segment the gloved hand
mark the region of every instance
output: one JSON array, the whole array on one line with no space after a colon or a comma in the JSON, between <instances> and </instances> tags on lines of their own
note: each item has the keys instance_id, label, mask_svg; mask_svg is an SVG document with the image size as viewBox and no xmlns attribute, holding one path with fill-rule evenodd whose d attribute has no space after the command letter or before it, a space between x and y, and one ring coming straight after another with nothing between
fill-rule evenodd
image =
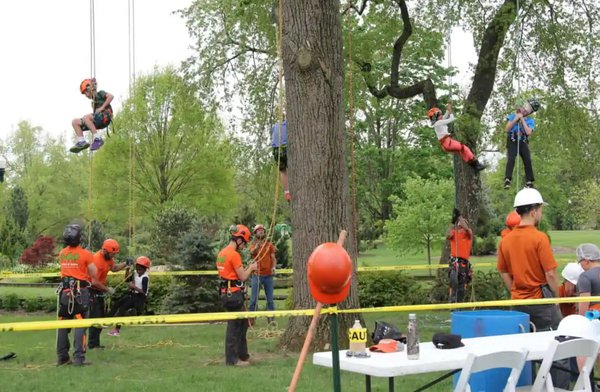
<instances>
[{"instance_id":1,"label":"gloved hand","mask_svg":"<svg viewBox=\"0 0 600 392\"><path fill-rule=\"evenodd\" d=\"M112 287L108 287L108 291L107 292L110 296L114 295L114 294L116 290Z\"/></svg>"},{"instance_id":2,"label":"gloved hand","mask_svg":"<svg viewBox=\"0 0 600 392\"><path fill-rule=\"evenodd\" d=\"M131 257L127 257L125 261L126 265L129 266L133 265L134 259Z\"/></svg>"}]
</instances>

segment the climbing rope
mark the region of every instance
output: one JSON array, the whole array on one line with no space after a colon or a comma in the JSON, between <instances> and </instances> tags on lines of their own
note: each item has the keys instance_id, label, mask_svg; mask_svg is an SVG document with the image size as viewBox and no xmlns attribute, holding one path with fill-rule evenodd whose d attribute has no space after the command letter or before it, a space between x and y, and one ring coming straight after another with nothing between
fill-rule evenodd
<instances>
[{"instance_id":1,"label":"climbing rope","mask_svg":"<svg viewBox=\"0 0 600 392\"><path fill-rule=\"evenodd\" d=\"M517 28L519 29L517 33L517 40L515 54L515 58L514 71L516 76L517 84L516 103L516 107L519 108L519 105L521 88L519 62L519 55L523 34L523 24L520 20L520 4L518 0L516 2L516 13L517 11L516 20ZM515 194L520 190L520 166L519 162L520 154L521 132L521 124L519 120L517 123L517 130L518 130L516 138L517 147L517 151L515 159L516 161L516 181Z\"/></svg>"},{"instance_id":2,"label":"climbing rope","mask_svg":"<svg viewBox=\"0 0 600 392\"><path fill-rule=\"evenodd\" d=\"M95 7L94 0L90 0L89 4L90 14L90 71L91 87L94 94L91 99L95 99L96 79L96 63L95 40ZM93 171L93 152L90 148L88 151L89 170L88 183L88 203L87 210L88 232L88 248L92 248L92 213L93 195L92 191ZM93 135L90 131L90 144L93 144Z\"/></svg>"},{"instance_id":3,"label":"climbing rope","mask_svg":"<svg viewBox=\"0 0 600 392\"><path fill-rule=\"evenodd\" d=\"M128 256L131 256L134 245L135 223L134 185L135 175L135 131L133 125L129 132L129 195L128 238L129 242L128 251ZM129 95L134 107L135 114L135 81L136 83L135 67L135 0L128 0L128 42L129 70Z\"/></svg>"},{"instance_id":4,"label":"climbing rope","mask_svg":"<svg viewBox=\"0 0 600 392\"><path fill-rule=\"evenodd\" d=\"M354 119L354 107L353 84L353 31L352 33L353 25L350 12L347 13L348 25L348 81L349 103L349 126L348 131L351 142L351 178L352 200L353 214L352 216L353 222L352 234L354 247L357 257L359 252L358 235L356 192L356 178L355 155L355 142Z\"/></svg>"}]
</instances>

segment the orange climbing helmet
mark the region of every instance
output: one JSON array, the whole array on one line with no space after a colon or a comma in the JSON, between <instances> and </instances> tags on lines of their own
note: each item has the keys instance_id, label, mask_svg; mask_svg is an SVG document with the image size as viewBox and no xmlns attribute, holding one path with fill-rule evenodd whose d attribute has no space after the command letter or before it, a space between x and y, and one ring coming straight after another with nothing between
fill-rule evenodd
<instances>
[{"instance_id":1,"label":"orange climbing helmet","mask_svg":"<svg viewBox=\"0 0 600 392\"><path fill-rule=\"evenodd\" d=\"M151 262L149 258L145 256L139 256L136 260L136 265L140 265L145 267L146 268L150 268L151 266Z\"/></svg>"},{"instance_id":2,"label":"orange climbing helmet","mask_svg":"<svg viewBox=\"0 0 600 392\"><path fill-rule=\"evenodd\" d=\"M521 217L520 216L517 212L513 210L507 215L505 223L507 227L512 228L513 228L519 225L521 221Z\"/></svg>"},{"instance_id":3,"label":"orange climbing helmet","mask_svg":"<svg viewBox=\"0 0 600 392\"><path fill-rule=\"evenodd\" d=\"M85 79L81 82L80 86L80 90L81 94L85 94L86 90L89 88L93 88L95 84L95 80L91 79Z\"/></svg>"},{"instance_id":4,"label":"orange climbing helmet","mask_svg":"<svg viewBox=\"0 0 600 392\"><path fill-rule=\"evenodd\" d=\"M435 106L428 111L428 117L430 120L432 124L436 122L437 121L440 114L442 114L441 110Z\"/></svg>"},{"instance_id":5,"label":"orange climbing helmet","mask_svg":"<svg viewBox=\"0 0 600 392\"><path fill-rule=\"evenodd\" d=\"M349 255L343 247L335 243L328 242L320 245L313 251L308 260L307 270L310 290L313 297L316 301L326 304L336 304L345 300L349 292L353 269L352 262Z\"/></svg>"},{"instance_id":6,"label":"orange climbing helmet","mask_svg":"<svg viewBox=\"0 0 600 392\"><path fill-rule=\"evenodd\" d=\"M239 224L237 225L236 226L236 231L231 233L232 238L233 237L237 237L242 238L247 244L250 240L250 231L246 226Z\"/></svg>"},{"instance_id":7,"label":"orange climbing helmet","mask_svg":"<svg viewBox=\"0 0 600 392\"><path fill-rule=\"evenodd\" d=\"M109 253L119 253L119 245L117 241L113 239L107 239L103 242L102 249L105 251Z\"/></svg>"}]
</instances>

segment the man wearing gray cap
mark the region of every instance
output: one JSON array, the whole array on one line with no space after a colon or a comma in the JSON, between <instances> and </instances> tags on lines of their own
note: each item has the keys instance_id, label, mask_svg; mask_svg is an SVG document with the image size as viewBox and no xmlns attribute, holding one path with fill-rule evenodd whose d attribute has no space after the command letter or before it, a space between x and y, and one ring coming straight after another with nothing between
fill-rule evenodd
<instances>
[{"instance_id":1,"label":"man wearing gray cap","mask_svg":"<svg viewBox=\"0 0 600 392\"><path fill-rule=\"evenodd\" d=\"M580 296L595 296L600 295L600 250L596 245L589 243L585 243L578 246L575 253L577 260L583 269L584 271L579 277L577 284L577 290ZM600 302L579 302L579 315L585 315L586 310L593 309L600 310Z\"/></svg>"}]
</instances>

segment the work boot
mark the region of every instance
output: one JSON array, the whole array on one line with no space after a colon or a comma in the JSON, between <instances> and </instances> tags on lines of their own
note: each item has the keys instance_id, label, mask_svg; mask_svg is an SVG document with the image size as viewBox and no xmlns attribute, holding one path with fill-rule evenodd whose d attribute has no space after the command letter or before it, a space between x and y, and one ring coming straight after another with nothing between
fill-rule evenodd
<instances>
[{"instance_id":1,"label":"work boot","mask_svg":"<svg viewBox=\"0 0 600 392\"><path fill-rule=\"evenodd\" d=\"M90 148L91 151L95 151L99 149L104 143L103 139L100 137L95 137Z\"/></svg>"},{"instance_id":2,"label":"work boot","mask_svg":"<svg viewBox=\"0 0 600 392\"><path fill-rule=\"evenodd\" d=\"M83 150L87 149L90 145L84 140L79 140L74 146L70 148L70 152L74 153L78 153Z\"/></svg>"},{"instance_id":3,"label":"work boot","mask_svg":"<svg viewBox=\"0 0 600 392\"><path fill-rule=\"evenodd\" d=\"M534 186L533 181L527 181L525 185L525 188L534 188Z\"/></svg>"},{"instance_id":4,"label":"work boot","mask_svg":"<svg viewBox=\"0 0 600 392\"><path fill-rule=\"evenodd\" d=\"M89 351L90 350L97 349L103 349L106 347L103 345L100 345L96 346L88 346Z\"/></svg>"},{"instance_id":5,"label":"work boot","mask_svg":"<svg viewBox=\"0 0 600 392\"><path fill-rule=\"evenodd\" d=\"M487 168L487 165L480 162L476 159L474 159L471 161L467 163L477 172L479 172Z\"/></svg>"},{"instance_id":6,"label":"work boot","mask_svg":"<svg viewBox=\"0 0 600 392\"><path fill-rule=\"evenodd\" d=\"M504 189L509 189L511 186L511 179L507 178L505 178L504 183Z\"/></svg>"},{"instance_id":7,"label":"work boot","mask_svg":"<svg viewBox=\"0 0 600 392\"><path fill-rule=\"evenodd\" d=\"M78 362L80 361L76 362L73 362L73 366L79 367L80 366L87 366L92 364L91 362L87 361L83 360L85 361Z\"/></svg>"},{"instance_id":8,"label":"work boot","mask_svg":"<svg viewBox=\"0 0 600 392\"><path fill-rule=\"evenodd\" d=\"M65 359L59 359L56 364L57 368L58 367L65 365L69 365L73 363L69 358Z\"/></svg>"},{"instance_id":9,"label":"work boot","mask_svg":"<svg viewBox=\"0 0 600 392\"><path fill-rule=\"evenodd\" d=\"M248 361L238 360L238 362L236 362L234 366L236 366L245 367L250 366L250 362Z\"/></svg>"}]
</instances>

